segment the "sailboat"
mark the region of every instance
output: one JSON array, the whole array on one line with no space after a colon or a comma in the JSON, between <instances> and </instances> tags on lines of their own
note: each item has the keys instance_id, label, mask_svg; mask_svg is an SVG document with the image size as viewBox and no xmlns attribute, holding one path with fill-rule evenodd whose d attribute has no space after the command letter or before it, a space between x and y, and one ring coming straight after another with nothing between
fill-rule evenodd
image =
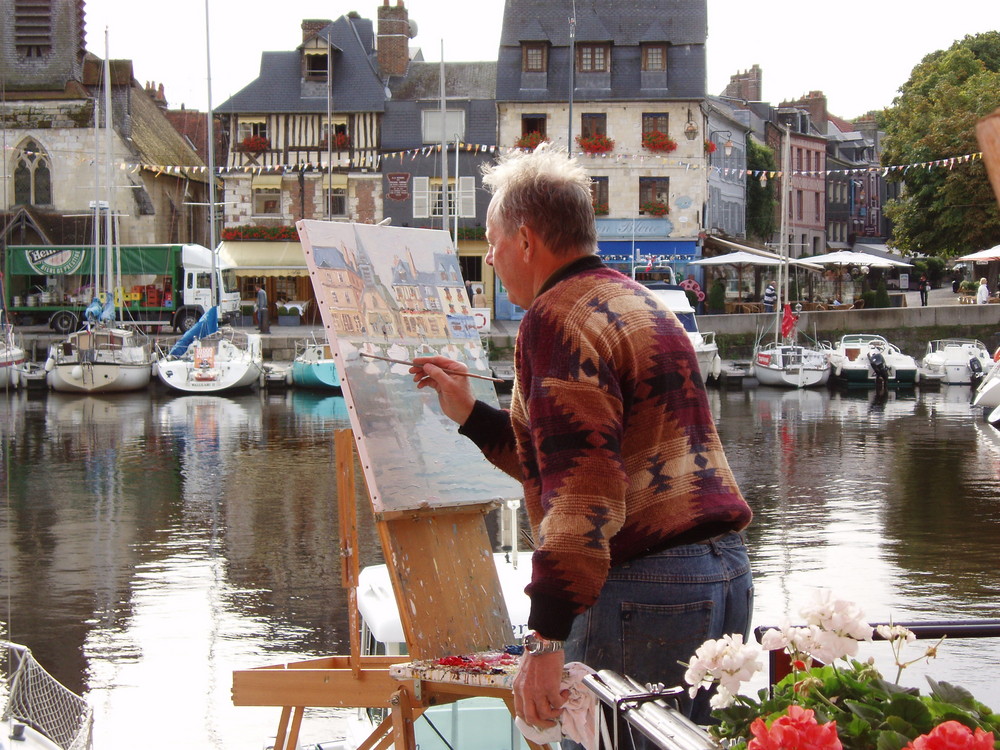
<instances>
[{"instance_id":1,"label":"sailboat","mask_svg":"<svg viewBox=\"0 0 1000 750\"><path fill-rule=\"evenodd\" d=\"M783 288L782 299L786 300L782 308L776 305L773 324L774 340L764 341L771 329L766 329L758 339L753 356L753 373L759 383L763 385L790 388L807 388L826 384L830 376L829 347L803 345L797 342L796 327L798 317L792 311L788 302L789 282L788 238L786 226L790 185L790 127L786 126L782 163L784 167L781 206L780 251L781 264L777 267L779 286Z\"/></svg>"},{"instance_id":2,"label":"sailboat","mask_svg":"<svg viewBox=\"0 0 1000 750\"><path fill-rule=\"evenodd\" d=\"M17 387L17 379L16 368L25 362L25 350L14 339L13 327L9 320L5 305L0 307L0 389L5 390L10 387ZM0 306L6 298L2 286L4 280L0 277Z\"/></svg>"},{"instance_id":3,"label":"sailboat","mask_svg":"<svg viewBox=\"0 0 1000 750\"><path fill-rule=\"evenodd\" d=\"M341 389L341 380L329 344L314 339L297 342L295 356L292 362L291 377L295 386L320 390L326 390L339 393Z\"/></svg>"},{"instance_id":4,"label":"sailboat","mask_svg":"<svg viewBox=\"0 0 1000 750\"><path fill-rule=\"evenodd\" d=\"M213 306L173 346L166 355L157 361L154 368L160 381L172 389L188 393L218 393L246 388L260 383L264 370L261 340L260 334L245 334L227 326L222 329L218 328L218 306Z\"/></svg>"},{"instance_id":5,"label":"sailboat","mask_svg":"<svg viewBox=\"0 0 1000 750\"><path fill-rule=\"evenodd\" d=\"M121 290L120 271L116 280L115 271L113 217L111 208L112 188L111 148L112 136L110 74L106 35L104 70L104 122L107 201L94 201L94 298L86 310L87 328L72 333L64 340L51 346L45 365L48 386L55 391L68 392L103 393L139 390L148 386L152 375L153 349L148 337L119 323L117 319L122 309L115 304L124 304L124 295L115 290ZM105 212L105 246L102 253L99 218ZM99 181L98 162L95 158L95 183ZM97 112L95 106L95 131L96 135ZM103 300L99 296L103 281Z\"/></svg>"},{"instance_id":6,"label":"sailboat","mask_svg":"<svg viewBox=\"0 0 1000 750\"><path fill-rule=\"evenodd\" d=\"M263 360L261 335L237 332L229 326L219 329L218 320L219 290L217 286L216 208L214 138L208 137L207 144L209 187L209 234L212 251L211 297L213 306L206 311L195 325L184 334L154 367L158 379L172 389L190 393L218 393L247 388L263 382L265 375ZM214 112L212 103L210 55L206 56L207 101L207 133L214 133ZM208 5L206 0L206 49L210 38L208 27Z\"/></svg>"}]
</instances>

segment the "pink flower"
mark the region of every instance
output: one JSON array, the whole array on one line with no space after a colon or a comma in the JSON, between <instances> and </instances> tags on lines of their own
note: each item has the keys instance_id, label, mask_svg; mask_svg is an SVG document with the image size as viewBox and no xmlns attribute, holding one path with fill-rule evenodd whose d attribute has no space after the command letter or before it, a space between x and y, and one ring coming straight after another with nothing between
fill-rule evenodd
<instances>
[{"instance_id":1,"label":"pink flower","mask_svg":"<svg viewBox=\"0 0 1000 750\"><path fill-rule=\"evenodd\" d=\"M768 727L763 718L758 718L751 724L750 731L754 735L748 745L748 750L787 750L792 747L798 750L842 750L842 744L837 734L835 721L820 725L816 722L814 712L797 705L790 705L787 714L778 718ZM930 748L926 750L939 750L938 748ZM943 748L941 750L953 750L950 748Z\"/></svg>"},{"instance_id":2,"label":"pink flower","mask_svg":"<svg viewBox=\"0 0 1000 750\"><path fill-rule=\"evenodd\" d=\"M969 728L957 721L945 721L930 732L917 738L903 750L992 750L994 746L994 737L992 732L987 732L977 727L974 732Z\"/></svg>"}]
</instances>

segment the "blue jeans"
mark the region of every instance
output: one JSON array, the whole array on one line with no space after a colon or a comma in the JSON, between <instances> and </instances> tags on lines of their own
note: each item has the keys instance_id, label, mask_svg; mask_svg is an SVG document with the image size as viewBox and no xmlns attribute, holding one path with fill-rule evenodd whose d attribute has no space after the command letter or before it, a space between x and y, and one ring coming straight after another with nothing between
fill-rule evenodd
<instances>
[{"instance_id":1,"label":"blue jeans","mask_svg":"<svg viewBox=\"0 0 1000 750\"><path fill-rule=\"evenodd\" d=\"M742 536L733 532L710 544L689 544L667 549L612 568L596 604L575 619L566 647L566 661L580 661L596 670L607 669L632 677L641 683L663 683L666 687L682 685L686 664L704 641L730 634L749 636L753 599L753 590L749 558ZM708 704L709 696L703 692L693 703L685 694L680 708L697 723L708 723L710 711Z\"/></svg>"}]
</instances>

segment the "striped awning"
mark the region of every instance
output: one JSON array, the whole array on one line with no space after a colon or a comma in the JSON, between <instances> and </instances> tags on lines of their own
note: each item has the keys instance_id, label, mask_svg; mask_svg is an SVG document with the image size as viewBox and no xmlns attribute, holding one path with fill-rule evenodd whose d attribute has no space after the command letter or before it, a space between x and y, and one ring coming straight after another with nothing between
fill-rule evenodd
<instances>
[{"instance_id":1,"label":"striped awning","mask_svg":"<svg viewBox=\"0 0 1000 750\"><path fill-rule=\"evenodd\" d=\"M220 244L219 260L222 267L235 269L237 276L270 277L288 277L309 276L301 243L289 241L285 242L251 241L225 241Z\"/></svg>"}]
</instances>

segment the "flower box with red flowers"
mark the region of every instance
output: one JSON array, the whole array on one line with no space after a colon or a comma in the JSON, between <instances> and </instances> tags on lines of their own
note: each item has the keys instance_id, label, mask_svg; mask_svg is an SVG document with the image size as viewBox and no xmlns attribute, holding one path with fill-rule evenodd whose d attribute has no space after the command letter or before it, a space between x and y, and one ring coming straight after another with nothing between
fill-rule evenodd
<instances>
[{"instance_id":1,"label":"flower box with red flowers","mask_svg":"<svg viewBox=\"0 0 1000 750\"><path fill-rule=\"evenodd\" d=\"M259 153L268 150L271 144L268 138L258 135L251 135L244 138L240 143L240 149L245 152L254 153Z\"/></svg>"},{"instance_id":2,"label":"flower box with red flowers","mask_svg":"<svg viewBox=\"0 0 1000 750\"><path fill-rule=\"evenodd\" d=\"M515 148L530 150L534 150L540 143L549 141L548 137L537 131L532 131L522 135L515 143Z\"/></svg>"},{"instance_id":3,"label":"flower box with red flowers","mask_svg":"<svg viewBox=\"0 0 1000 750\"><path fill-rule=\"evenodd\" d=\"M670 208L665 203L658 201L645 201L640 206L640 213L647 214L654 216L663 216L667 214Z\"/></svg>"},{"instance_id":4,"label":"flower box with red flowers","mask_svg":"<svg viewBox=\"0 0 1000 750\"><path fill-rule=\"evenodd\" d=\"M609 208L608 204L604 203L594 203L593 206L595 215L599 216L603 216L609 214Z\"/></svg>"},{"instance_id":5,"label":"flower box with red flowers","mask_svg":"<svg viewBox=\"0 0 1000 750\"><path fill-rule=\"evenodd\" d=\"M576 141L582 151L589 154L606 153L613 151L616 143L605 135L595 135L593 136L577 136Z\"/></svg>"},{"instance_id":6,"label":"flower box with red flowers","mask_svg":"<svg viewBox=\"0 0 1000 750\"><path fill-rule=\"evenodd\" d=\"M650 151L662 153L668 153L674 151L677 147L677 142L661 131L657 130L654 130L643 133L642 144L644 148Z\"/></svg>"}]
</instances>

